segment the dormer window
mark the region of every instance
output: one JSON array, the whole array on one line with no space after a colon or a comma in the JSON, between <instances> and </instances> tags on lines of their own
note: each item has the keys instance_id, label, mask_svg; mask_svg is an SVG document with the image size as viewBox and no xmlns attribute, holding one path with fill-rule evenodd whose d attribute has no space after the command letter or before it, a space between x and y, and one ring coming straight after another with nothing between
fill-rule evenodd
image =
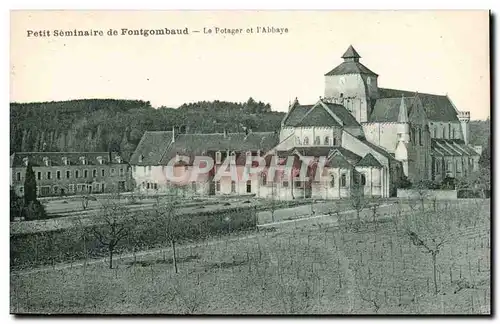
<instances>
[{"instance_id":1,"label":"dormer window","mask_svg":"<svg viewBox=\"0 0 500 324\"><path fill-rule=\"evenodd\" d=\"M234 164L235 163L235 159L236 155L235 151L232 151L230 154L230 162Z\"/></svg>"},{"instance_id":2,"label":"dormer window","mask_svg":"<svg viewBox=\"0 0 500 324\"><path fill-rule=\"evenodd\" d=\"M115 159L118 164L122 163L122 159L121 156L116 156Z\"/></svg>"},{"instance_id":3,"label":"dormer window","mask_svg":"<svg viewBox=\"0 0 500 324\"><path fill-rule=\"evenodd\" d=\"M79 159L82 165L86 165L86 158L83 156L82 155Z\"/></svg>"},{"instance_id":4,"label":"dormer window","mask_svg":"<svg viewBox=\"0 0 500 324\"><path fill-rule=\"evenodd\" d=\"M371 83L371 77L367 77L367 84L370 85Z\"/></svg>"},{"instance_id":5,"label":"dormer window","mask_svg":"<svg viewBox=\"0 0 500 324\"><path fill-rule=\"evenodd\" d=\"M251 159L252 153L251 151L247 151L246 154L246 164L250 164L251 163Z\"/></svg>"},{"instance_id":6,"label":"dormer window","mask_svg":"<svg viewBox=\"0 0 500 324\"><path fill-rule=\"evenodd\" d=\"M329 136L325 136L324 141L324 145L330 145L330 143Z\"/></svg>"},{"instance_id":7,"label":"dormer window","mask_svg":"<svg viewBox=\"0 0 500 324\"><path fill-rule=\"evenodd\" d=\"M49 166L50 164L49 158L47 157L43 157L43 161L45 166Z\"/></svg>"},{"instance_id":8,"label":"dormer window","mask_svg":"<svg viewBox=\"0 0 500 324\"><path fill-rule=\"evenodd\" d=\"M23 158L23 163L26 167L28 165L29 161L28 157L24 157L26 158Z\"/></svg>"},{"instance_id":9,"label":"dormer window","mask_svg":"<svg viewBox=\"0 0 500 324\"><path fill-rule=\"evenodd\" d=\"M218 150L215 154L215 159L217 164L220 164L221 162L221 152L219 151Z\"/></svg>"},{"instance_id":10,"label":"dormer window","mask_svg":"<svg viewBox=\"0 0 500 324\"><path fill-rule=\"evenodd\" d=\"M301 142L300 137L297 136L295 141L297 145L301 145Z\"/></svg>"},{"instance_id":11,"label":"dormer window","mask_svg":"<svg viewBox=\"0 0 500 324\"><path fill-rule=\"evenodd\" d=\"M63 166L64 165L68 165L68 158L66 157L62 157Z\"/></svg>"},{"instance_id":12,"label":"dormer window","mask_svg":"<svg viewBox=\"0 0 500 324\"><path fill-rule=\"evenodd\" d=\"M141 153L138 158L138 162L141 163L143 162L143 157L144 157Z\"/></svg>"},{"instance_id":13,"label":"dormer window","mask_svg":"<svg viewBox=\"0 0 500 324\"><path fill-rule=\"evenodd\" d=\"M98 156L97 159L98 162L101 166L103 164L103 160L102 156Z\"/></svg>"}]
</instances>

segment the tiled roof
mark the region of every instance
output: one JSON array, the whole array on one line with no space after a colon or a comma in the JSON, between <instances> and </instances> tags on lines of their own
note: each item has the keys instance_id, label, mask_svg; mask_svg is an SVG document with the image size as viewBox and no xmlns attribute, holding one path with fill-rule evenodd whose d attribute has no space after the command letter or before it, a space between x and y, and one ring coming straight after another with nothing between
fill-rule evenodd
<instances>
[{"instance_id":1,"label":"tiled roof","mask_svg":"<svg viewBox=\"0 0 500 324\"><path fill-rule=\"evenodd\" d=\"M335 149L335 150L341 153L349 162L349 163L353 165L357 163L361 160L361 156L360 156L349 150L343 147L339 147Z\"/></svg>"},{"instance_id":2,"label":"tiled roof","mask_svg":"<svg viewBox=\"0 0 500 324\"><path fill-rule=\"evenodd\" d=\"M137 165L158 165L164 153L168 147L171 143L173 133L170 131L146 131L143 135L139 143L130 160L130 164Z\"/></svg>"},{"instance_id":3,"label":"tiled roof","mask_svg":"<svg viewBox=\"0 0 500 324\"><path fill-rule=\"evenodd\" d=\"M330 111L338 117L344 124L344 126L360 126L360 125L352 114L343 106L339 104L329 103L323 102L330 110Z\"/></svg>"},{"instance_id":4,"label":"tiled roof","mask_svg":"<svg viewBox=\"0 0 500 324\"><path fill-rule=\"evenodd\" d=\"M373 109L369 117L369 122L397 122L402 98L400 95L400 97L390 98L382 98L377 100ZM409 115L412 110L413 106L416 102L414 95L411 97L404 97L404 102L406 106L408 114Z\"/></svg>"},{"instance_id":5,"label":"tiled roof","mask_svg":"<svg viewBox=\"0 0 500 324\"><path fill-rule=\"evenodd\" d=\"M247 134L243 133L229 133L225 135L222 133L200 134L179 134L175 139L174 143L168 146L159 162L160 165L165 165L178 154L191 157L191 163L196 155L206 156L216 151L234 151L237 153L245 153L248 151L255 151L260 150L264 153L277 145L279 141L279 135L274 132L252 132Z\"/></svg>"},{"instance_id":6,"label":"tiled roof","mask_svg":"<svg viewBox=\"0 0 500 324\"><path fill-rule=\"evenodd\" d=\"M374 156L370 153L366 154L356 165L357 166L378 167L382 167L382 166L378 160L376 160Z\"/></svg>"},{"instance_id":7,"label":"tiled roof","mask_svg":"<svg viewBox=\"0 0 500 324\"><path fill-rule=\"evenodd\" d=\"M341 126L329 112L321 105L316 105L305 114L302 120L297 123L296 126L301 127L322 127Z\"/></svg>"},{"instance_id":8,"label":"tiled roof","mask_svg":"<svg viewBox=\"0 0 500 324\"><path fill-rule=\"evenodd\" d=\"M418 93L409 91L393 89L379 88L379 98L401 98L402 96L409 97L418 96L421 101L428 119L432 121L444 121L459 122L456 111L453 105L447 96L423 93Z\"/></svg>"},{"instance_id":9,"label":"tiled roof","mask_svg":"<svg viewBox=\"0 0 500 324\"><path fill-rule=\"evenodd\" d=\"M127 163L120 155L119 153L113 152L40 152L16 152L11 155L11 167L25 167L24 159L28 158L29 163L33 166L46 166L44 158L47 158L49 162L49 166L61 166L65 165L63 159L66 158L68 162L68 165L83 165L81 157L85 157L85 165L99 165L98 157L102 158L102 164L119 163L117 159L119 156L121 159L121 163Z\"/></svg>"},{"instance_id":10,"label":"tiled roof","mask_svg":"<svg viewBox=\"0 0 500 324\"><path fill-rule=\"evenodd\" d=\"M303 105L297 104L293 106L288 114L285 118L284 122L284 126L296 126L297 123L300 122L305 115L314 105Z\"/></svg>"},{"instance_id":11,"label":"tiled roof","mask_svg":"<svg viewBox=\"0 0 500 324\"><path fill-rule=\"evenodd\" d=\"M329 72L324 75L327 76L338 75L355 74L366 74L375 76L379 76L378 75L359 62L353 61L348 61L342 63L333 69Z\"/></svg>"},{"instance_id":12,"label":"tiled roof","mask_svg":"<svg viewBox=\"0 0 500 324\"><path fill-rule=\"evenodd\" d=\"M465 144L463 140L449 139L432 139L431 144L432 150L438 154L444 156L460 156L464 155L469 156L475 156L480 155L476 151L469 146Z\"/></svg>"},{"instance_id":13,"label":"tiled roof","mask_svg":"<svg viewBox=\"0 0 500 324\"><path fill-rule=\"evenodd\" d=\"M328 159L326 165L326 166L334 168L352 168L353 166L340 151L336 150Z\"/></svg>"},{"instance_id":14,"label":"tiled roof","mask_svg":"<svg viewBox=\"0 0 500 324\"><path fill-rule=\"evenodd\" d=\"M386 151L385 149L370 142L365 139L362 140L362 142L380 154L384 156L390 160L395 160L395 156L392 154Z\"/></svg>"}]
</instances>

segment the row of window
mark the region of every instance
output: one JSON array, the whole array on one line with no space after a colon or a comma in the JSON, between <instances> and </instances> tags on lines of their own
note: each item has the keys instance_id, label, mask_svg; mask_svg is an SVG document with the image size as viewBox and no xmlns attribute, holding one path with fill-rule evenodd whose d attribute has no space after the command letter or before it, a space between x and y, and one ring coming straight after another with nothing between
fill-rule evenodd
<instances>
[{"instance_id":1,"label":"row of window","mask_svg":"<svg viewBox=\"0 0 500 324\"><path fill-rule=\"evenodd\" d=\"M410 130L410 135L412 144L413 143L415 143L415 145L419 145L423 146L424 145L422 139L422 131L419 127L416 131ZM417 141L418 138L418 143Z\"/></svg>"},{"instance_id":2,"label":"row of window","mask_svg":"<svg viewBox=\"0 0 500 324\"><path fill-rule=\"evenodd\" d=\"M462 159L462 163L459 163L459 161L455 161L455 172L457 173L461 173L463 168L465 174L466 174L468 169L472 169L473 167L473 159L469 157L468 162L468 166L466 161ZM446 167L445 172L447 176L451 176L453 172L453 162L451 161L446 161L448 162L444 164ZM437 159L435 162L435 173L440 175L441 171L441 161Z\"/></svg>"},{"instance_id":3,"label":"row of window","mask_svg":"<svg viewBox=\"0 0 500 324\"><path fill-rule=\"evenodd\" d=\"M304 137L303 142L300 137L297 136L295 140L295 143L298 145L309 145L309 137L307 136ZM333 144L331 141L329 136L325 136L323 139L323 145L331 145L336 146L337 144L337 138L334 137L333 140ZM313 145L322 145L321 142L321 138L320 136L316 136L314 139L314 141Z\"/></svg>"},{"instance_id":4,"label":"row of window","mask_svg":"<svg viewBox=\"0 0 500 324\"><path fill-rule=\"evenodd\" d=\"M74 178L89 178L89 170L82 170L80 173L80 170L74 170ZM50 180L53 179L53 175L54 175L52 171L46 171L44 179ZM55 173L55 179L59 180L62 179L63 175L62 171L57 170ZM64 176L65 174L65 179L71 179L73 172L69 170L66 170ZM92 178L96 178L98 175L98 170L93 168L92 173ZM42 180L42 172L38 171L36 174L36 180ZM110 170L110 176L116 176L116 170L112 167ZM16 181L21 181L21 172L16 172ZM119 168L119 175L122 176L124 175L124 168ZM100 175L103 177L105 176L105 169L101 169Z\"/></svg>"},{"instance_id":5,"label":"row of window","mask_svg":"<svg viewBox=\"0 0 500 324\"><path fill-rule=\"evenodd\" d=\"M101 192L105 192L105 183L94 183L92 184L68 184L67 188L55 185L56 186L37 186L36 190L38 195L46 196L51 194L58 195L63 195L67 193L80 193ZM24 194L24 186L19 186L17 191L21 194Z\"/></svg>"},{"instance_id":6,"label":"row of window","mask_svg":"<svg viewBox=\"0 0 500 324\"><path fill-rule=\"evenodd\" d=\"M453 129L451 124L448 124L448 131L446 131L446 126L443 127L442 130L442 136L441 138L445 139L445 138L451 139L455 139L456 137L456 132L454 127ZM438 135L441 135L441 134L438 134L438 129L439 128L435 127L433 129L433 138L438 138ZM446 137L446 135L448 132L448 136Z\"/></svg>"}]
</instances>

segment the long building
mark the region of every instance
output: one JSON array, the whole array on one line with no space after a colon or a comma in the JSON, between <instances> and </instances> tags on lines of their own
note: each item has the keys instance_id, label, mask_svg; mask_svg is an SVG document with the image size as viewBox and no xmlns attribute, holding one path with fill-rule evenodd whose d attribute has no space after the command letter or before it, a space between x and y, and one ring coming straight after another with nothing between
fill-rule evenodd
<instances>
[{"instance_id":1,"label":"long building","mask_svg":"<svg viewBox=\"0 0 500 324\"><path fill-rule=\"evenodd\" d=\"M102 152L21 152L12 154L10 160L10 184L18 196L24 196L24 184L28 162L33 168L37 185L37 196L54 196L123 191L127 191L132 187L128 164L118 153Z\"/></svg>"}]
</instances>

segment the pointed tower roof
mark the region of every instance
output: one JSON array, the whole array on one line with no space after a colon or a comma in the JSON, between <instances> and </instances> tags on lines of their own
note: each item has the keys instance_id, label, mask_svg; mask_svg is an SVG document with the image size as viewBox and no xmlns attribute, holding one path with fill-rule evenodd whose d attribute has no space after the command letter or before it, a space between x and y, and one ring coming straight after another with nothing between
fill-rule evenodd
<instances>
[{"instance_id":1,"label":"pointed tower roof","mask_svg":"<svg viewBox=\"0 0 500 324\"><path fill-rule=\"evenodd\" d=\"M338 75L353 74L363 74L372 75L376 77L379 76L358 61L361 57L355 49L350 45L346 51L342 56L345 62L343 62L325 75L326 76Z\"/></svg>"},{"instance_id":2,"label":"pointed tower roof","mask_svg":"<svg viewBox=\"0 0 500 324\"><path fill-rule=\"evenodd\" d=\"M353 47L352 45L349 45L348 49L346 51L342 56L345 60L350 59L354 59L356 60L362 57L358 54L358 53Z\"/></svg>"},{"instance_id":3,"label":"pointed tower roof","mask_svg":"<svg viewBox=\"0 0 500 324\"><path fill-rule=\"evenodd\" d=\"M408 114L406 106L405 101L404 95L402 95L401 100L399 111L398 120L399 123L407 123L408 121Z\"/></svg>"}]
</instances>

